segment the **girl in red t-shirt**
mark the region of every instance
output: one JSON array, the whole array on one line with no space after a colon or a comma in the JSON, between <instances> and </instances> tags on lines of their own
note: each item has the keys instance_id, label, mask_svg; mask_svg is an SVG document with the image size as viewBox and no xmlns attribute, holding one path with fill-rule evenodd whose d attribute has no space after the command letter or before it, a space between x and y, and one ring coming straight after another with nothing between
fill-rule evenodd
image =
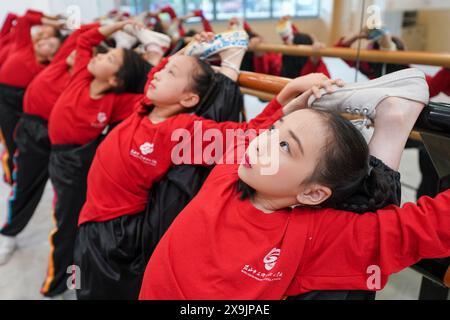
<instances>
[{"instance_id":1,"label":"girl in red t-shirt","mask_svg":"<svg viewBox=\"0 0 450 320\"><path fill-rule=\"evenodd\" d=\"M62 24L57 21L54 17L48 17L39 12L28 10L25 15L15 19L16 23L12 32L4 36L9 38L7 41L7 53L0 69L0 140L4 145L5 154L2 157L4 176L6 182L12 185L13 158L16 148L13 135L14 131L23 107L22 102L25 90L28 85L38 73L40 73L50 62L60 46L61 41L56 35L55 28L59 28ZM32 37L31 32L32 26L45 24L48 26L40 28L42 30Z\"/></svg>"},{"instance_id":2,"label":"girl in red t-shirt","mask_svg":"<svg viewBox=\"0 0 450 320\"><path fill-rule=\"evenodd\" d=\"M387 186L391 183L382 173L390 168L397 171L402 151L409 134L419 114L428 100L428 90L424 75L414 71L407 70L392 77L404 77L405 87L390 78L389 86L383 86L383 80L361 87L337 89L335 94L325 93L315 86L294 100L294 104L303 109L284 117L250 143L243 156L240 164L217 165L198 194L176 219L161 240L148 262L139 299L279 299L315 290L381 290L386 283L389 275L413 264L422 258L446 257L450 255L450 192L446 191L435 199L423 198L416 204L407 204L403 209L391 205L372 214L368 208L382 199ZM363 114L375 122L374 134L368 146L359 131L347 121L335 114L320 109L353 112ZM369 180L379 180L373 191L367 190L372 195L365 204L367 213L362 215L351 213L353 207L348 202L361 185L370 186ZM386 168L368 165L369 153L386 163ZM262 171L274 166L278 169L269 173ZM397 92L390 86L403 88ZM272 122L268 121L264 125L269 128Z\"/></svg>"}]
</instances>

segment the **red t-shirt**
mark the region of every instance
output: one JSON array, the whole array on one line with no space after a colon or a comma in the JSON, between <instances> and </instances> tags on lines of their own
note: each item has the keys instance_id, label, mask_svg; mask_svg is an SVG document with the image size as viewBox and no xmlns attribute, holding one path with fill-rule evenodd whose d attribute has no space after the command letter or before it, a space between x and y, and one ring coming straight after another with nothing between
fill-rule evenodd
<instances>
[{"instance_id":1,"label":"red t-shirt","mask_svg":"<svg viewBox=\"0 0 450 320\"><path fill-rule=\"evenodd\" d=\"M375 76L374 71L370 65L370 63L365 61L360 61L359 67L360 71L370 79L373 79L377 77ZM334 45L335 47L348 48L349 46L344 44L344 37L341 37L338 42ZM356 61L347 60L343 60L348 66L353 68L357 65Z\"/></svg>"},{"instance_id":2,"label":"red t-shirt","mask_svg":"<svg viewBox=\"0 0 450 320\"><path fill-rule=\"evenodd\" d=\"M70 78L69 68L66 62L67 58L76 47L78 37L86 31L99 26L98 22L93 24L85 25L71 34L65 41L63 45L58 51L51 63L46 69L36 76L27 88L24 99L24 112L41 117L46 120L48 120L53 107L61 94L69 82Z\"/></svg>"},{"instance_id":3,"label":"red t-shirt","mask_svg":"<svg viewBox=\"0 0 450 320\"><path fill-rule=\"evenodd\" d=\"M142 98L143 94L121 94L109 93L98 99L92 99L90 96L90 86L93 76L86 70L93 53L93 47L99 44L105 37L96 28L83 33L78 39L76 50L77 52L71 78L65 89L59 97L54 106L49 119L49 136L52 144L75 144L84 145L96 139L108 124L118 122L124 119L132 113L134 104Z\"/></svg>"},{"instance_id":4,"label":"red t-shirt","mask_svg":"<svg viewBox=\"0 0 450 320\"><path fill-rule=\"evenodd\" d=\"M426 78L428 85L429 85L430 97L433 97L437 95L442 92L447 95L450 96L450 68L442 68L436 75L432 77L427 75Z\"/></svg>"},{"instance_id":5,"label":"red t-shirt","mask_svg":"<svg viewBox=\"0 0 450 320\"><path fill-rule=\"evenodd\" d=\"M4 37L8 35L11 31L13 28L13 21L17 19L17 15L13 13L8 13L0 30L0 41L3 41Z\"/></svg>"},{"instance_id":6,"label":"red t-shirt","mask_svg":"<svg viewBox=\"0 0 450 320\"><path fill-rule=\"evenodd\" d=\"M274 122L282 116L282 108L275 98L266 108L264 112L249 123L223 122L219 123L193 115L182 114L171 117L163 122L155 124L150 121L146 112L139 110L115 128L106 138L98 148L88 175L88 184L86 201L80 214L79 225L89 221L105 221L129 214L135 214L143 211L148 201L148 195L153 184L165 175L169 168L173 166L172 152L179 141L172 141L172 134L177 129L181 129L191 134L198 129L195 124L201 121L203 131L213 128L223 132L227 129L236 129L265 128ZM189 160L199 164L204 164L210 160L197 157L193 151ZM203 145L208 143L203 141Z\"/></svg>"},{"instance_id":7,"label":"red t-shirt","mask_svg":"<svg viewBox=\"0 0 450 320\"><path fill-rule=\"evenodd\" d=\"M33 43L31 36L31 27L41 23L42 14L39 14L35 12L28 12L23 16L18 18L14 33L15 33L13 43L8 52L8 57L0 69L0 83L20 88L26 88L35 76L43 70L46 66L39 63L35 55Z\"/></svg>"},{"instance_id":8,"label":"red t-shirt","mask_svg":"<svg viewBox=\"0 0 450 320\"><path fill-rule=\"evenodd\" d=\"M265 53L259 56L255 55L253 60L254 68L255 72L280 76L281 72L282 64L282 55L274 53ZM299 76L303 76L312 73L322 73L328 77L330 77L329 72L325 64L320 57L316 65L309 59L299 72Z\"/></svg>"},{"instance_id":9,"label":"red t-shirt","mask_svg":"<svg viewBox=\"0 0 450 320\"><path fill-rule=\"evenodd\" d=\"M14 32L13 23L17 18L16 14L9 13L8 14L0 31L0 68L8 57L9 51L13 42L14 38Z\"/></svg>"},{"instance_id":10,"label":"red t-shirt","mask_svg":"<svg viewBox=\"0 0 450 320\"><path fill-rule=\"evenodd\" d=\"M446 257L450 255L450 189L433 200L423 197L417 205L409 204L402 208L391 206L377 212L362 215L330 209L307 209L281 210L267 214L255 208L249 200L239 200L236 183L238 165L217 165L197 195L184 209L174 221L159 243L146 268L139 299L243 299L280 299L314 290L378 290L384 287L389 275L413 264L422 258ZM367 287L372 273L370 266L380 266L379 287Z\"/></svg>"},{"instance_id":11,"label":"red t-shirt","mask_svg":"<svg viewBox=\"0 0 450 320\"><path fill-rule=\"evenodd\" d=\"M11 49L13 46L13 42L7 39L15 37L12 35L14 34L10 34L4 37L2 42L0 45L0 70L4 63L7 59Z\"/></svg>"}]
</instances>

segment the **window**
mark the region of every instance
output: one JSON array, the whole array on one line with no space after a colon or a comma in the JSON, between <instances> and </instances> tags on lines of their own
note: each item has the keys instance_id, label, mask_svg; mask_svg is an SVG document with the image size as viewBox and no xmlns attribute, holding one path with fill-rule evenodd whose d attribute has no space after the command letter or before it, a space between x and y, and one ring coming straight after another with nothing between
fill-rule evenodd
<instances>
[{"instance_id":1,"label":"window","mask_svg":"<svg viewBox=\"0 0 450 320\"><path fill-rule=\"evenodd\" d=\"M244 14L244 1L242 0L216 0L215 17L216 15L215 20L227 20L233 17L242 17Z\"/></svg>"},{"instance_id":2,"label":"window","mask_svg":"<svg viewBox=\"0 0 450 320\"><path fill-rule=\"evenodd\" d=\"M171 5L178 15L183 15L197 9L202 9L206 18L212 21L217 20L227 20L233 17L245 17L245 19L277 19L284 15L290 15L294 17L315 17L319 15L320 4L320 0L121 0L121 9L134 13L142 12L144 10L154 11L167 5Z\"/></svg>"},{"instance_id":3,"label":"window","mask_svg":"<svg viewBox=\"0 0 450 320\"><path fill-rule=\"evenodd\" d=\"M203 13L205 17L209 20L214 20L214 1L212 0L186 0L186 9L185 13L188 13L199 9L203 10Z\"/></svg>"},{"instance_id":4,"label":"window","mask_svg":"<svg viewBox=\"0 0 450 320\"><path fill-rule=\"evenodd\" d=\"M144 1L147 2L147 10L150 11L156 11L160 9L169 5L173 8L177 15L184 15L184 1L182 0L160 0L156 1Z\"/></svg>"},{"instance_id":5,"label":"window","mask_svg":"<svg viewBox=\"0 0 450 320\"><path fill-rule=\"evenodd\" d=\"M271 0L246 0L245 3L245 17L248 19L269 18L271 18Z\"/></svg>"}]
</instances>

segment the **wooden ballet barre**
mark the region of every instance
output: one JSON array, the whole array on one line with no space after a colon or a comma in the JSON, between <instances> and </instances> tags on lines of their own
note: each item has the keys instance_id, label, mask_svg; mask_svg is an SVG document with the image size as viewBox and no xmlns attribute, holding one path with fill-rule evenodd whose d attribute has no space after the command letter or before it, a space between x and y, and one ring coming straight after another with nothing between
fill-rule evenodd
<instances>
[{"instance_id":1,"label":"wooden ballet barre","mask_svg":"<svg viewBox=\"0 0 450 320\"><path fill-rule=\"evenodd\" d=\"M414 51L392 51L368 50L360 50L359 61L400 64L418 64L440 66L450 68L450 54L446 53L437 53ZM267 44L260 44L253 49L248 51L263 52L273 52L297 56L316 56L341 58L345 60L350 60L354 61L358 59L358 50L351 48L329 47L328 48L316 49L309 45L289 45Z\"/></svg>"},{"instance_id":2,"label":"wooden ballet barre","mask_svg":"<svg viewBox=\"0 0 450 320\"><path fill-rule=\"evenodd\" d=\"M238 80L240 86L259 91L273 94L277 94L283 89L285 85L289 83L291 79L287 78L270 75L258 73L253 72L241 71Z\"/></svg>"}]
</instances>

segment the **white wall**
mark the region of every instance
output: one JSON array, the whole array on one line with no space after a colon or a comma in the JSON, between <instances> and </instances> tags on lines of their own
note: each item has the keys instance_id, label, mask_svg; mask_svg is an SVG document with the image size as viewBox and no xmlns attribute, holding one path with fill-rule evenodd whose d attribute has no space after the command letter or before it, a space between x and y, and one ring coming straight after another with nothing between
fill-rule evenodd
<instances>
[{"instance_id":1,"label":"white wall","mask_svg":"<svg viewBox=\"0 0 450 320\"><path fill-rule=\"evenodd\" d=\"M58 13L65 12L68 6L75 5L79 6L81 11L81 19L83 23L88 23L92 21L96 18L104 14L114 8L115 0L49 0L50 4L50 9L49 7L51 13Z\"/></svg>"},{"instance_id":2,"label":"white wall","mask_svg":"<svg viewBox=\"0 0 450 320\"><path fill-rule=\"evenodd\" d=\"M49 8L49 4L50 0L16 0L12 1L1 1L0 6L0 21L3 21L7 13L12 12L18 14L22 14L28 9L33 9L40 10L48 12Z\"/></svg>"},{"instance_id":3,"label":"white wall","mask_svg":"<svg viewBox=\"0 0 450 320\"><path fill-rule=\"evenodd\" d=\"M69 5L79 5L81 12L81 16L82 22L88 22L114 8L115 0L0 0L0 23L2 23L7 13L12 12L19 14L23 14L28 9L35 9L50 14L64 13Z\"/></svg>"}]
</instances>

